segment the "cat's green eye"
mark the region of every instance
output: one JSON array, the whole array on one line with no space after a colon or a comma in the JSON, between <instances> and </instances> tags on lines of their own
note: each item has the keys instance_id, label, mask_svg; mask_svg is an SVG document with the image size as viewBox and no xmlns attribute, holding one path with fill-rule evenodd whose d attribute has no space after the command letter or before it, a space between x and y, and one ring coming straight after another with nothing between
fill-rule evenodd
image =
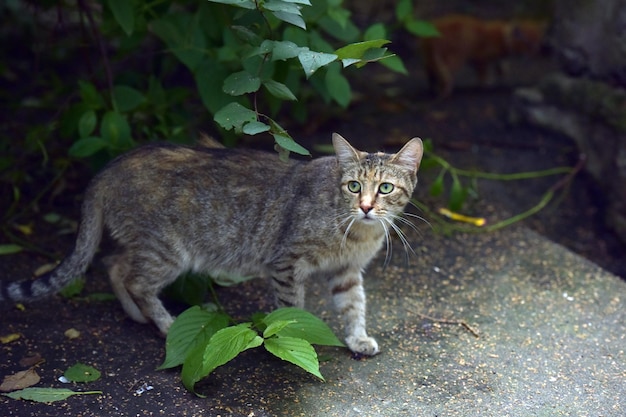
<instances>
[{"instance_id":1,"label":"cat's green eye","mask_svg":"<svg viewBox=\"0 0 626 417\"><path fill-rule=\"evenodd\" d=\"M388 194L393 191L394 187L394 185L390 183L382 183L379 187L379 192L382 194Z\"/></svg>"},{"instance_id":2,"label":"cat's green eye","mask_svg":"<svg viewBox=\"0 0 626 417\"><path fill-rule=\"evenodd\" d=\"M361 184L359 182L355 181L352 181L348 182L348 190L351 192L356 193L360 192L361 188Z\"/></svg>"}]
</instances>

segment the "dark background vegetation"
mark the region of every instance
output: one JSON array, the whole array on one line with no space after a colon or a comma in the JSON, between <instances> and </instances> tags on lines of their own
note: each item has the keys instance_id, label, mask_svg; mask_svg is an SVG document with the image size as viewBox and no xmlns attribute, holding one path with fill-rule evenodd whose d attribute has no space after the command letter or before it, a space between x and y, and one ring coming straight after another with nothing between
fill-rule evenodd
<instances>
[{"instance_id":1,"label":"dark background vegetation","mask_svg":"<svg viewBox=\"0 0 626 417\"><path fill-rule=\"evenodd\" d=\"M217 43L201 51L221 60L224 70L199 83L198 72L172 51L169 37L157 34L150 21L194 14L205 1L132 1L135 25L130 37L113 14L108 1L13 1L0 3L0 107L0 189L1 243L23 248L19 253L2 255L2 281L25 279L42 265L62 258L72 247L82 194L90 178L111 158L129 148L151 141L194 142L201 132L207 132L228 145L262 148L273 151L275 139L271 134L238 135L220 128L212 118L229 97L220 92L225 76L242 69L242 45L216 34L228 24L226 19L201 18L203 34ZM350 12L352 35L335 31L321 17L308 21L307 37L300 40L315 49L329 51L360 40L373 24L382 23L390 51L399 54L407 73L376 63L345 70L322 68L307 81L297 62L275 67L269 77L286 83L296 94L298 101L277 100L263 91L238 97L241 103L273 118L299 143L316 155L324 152L335 130L363 149L394 151L412 136L431 140L434 153L457 167L472 171L511 173L535 171L578 164L579 151L570 139L509 121L513 89L535 83L548 72L558 70L549 55L511 58L506 76L492 87L478 87L471 71L462 72L452 97L437 101L428 91L415 33L429 28L421 23L455 11L487 18L550 18L550 1L539 0L504 2L498 0L400 1L347 1L339 7L329 0L320 16ZM260 357L247 354L236 366L219 370L217 378L204 381L203 389L216 393L209 406L184 391L174 372L153 371L163 357L163 343L150 327L129 321L117 304L80 299L44 300L21 311L2 312L2 335L18 331L25 336L4 349L0 365L6 374L24 369L18 362L35 351L48 362L40 368L43 386L62 386L55 379L74 359L93 363L108 373L97 387L106 393L102 396L64 403L57 407L4 399L9 415L58 415L62 407L64 413L103 415L103 410L136 414L148 411L205 415L249 415L250 404L263 408L258 399L277 402L297 389L292 370L264 356L264 374L280 387L263 397L257 383L266 379L249 377L257 368ZM626 278L625 248L603 221L604 198L594 182L583 170L564 186L543 210L520 223ZM460 212L485 218L490 225L536 206L546 191L565 176L556 176L512 182L463 179L464 200ZM435 239L447 228L441 227L435 210L448 205L453 184L447 176L443 194L432 197L430 190L442 167L436 164L424 164L416 196L429 211L421 213L436 229L420 223L421 240ZM271 308L270 300L254 281L221 290L219 295L243 316ZM103 266L97 260L89 273L86 292L110 292ZM79 343L68 343L63 333L71 322L83 333ZM142 397L132 393L146 383L156 385L158 391ZM98 150L76 147L76 142L94 136ZM261 35L283 40L296 35L275 30ZM397 15L399 4L414 6L409 17ZM231 17L235 14L224 6L209 6ZM172 311L180 312L184 307L170 301ZM485 248L485 263L491 253ZM419 249L420 241L410 242Z\"/></svg>"},{"instance_id":2,"label":"dark background vegetation","mask_svg":"<svg viewBox=\"0 0 626 417\"><path fill-rule=\"evenodd\" d=\"M216 111L233 97L223 94L221 83L227 75L246 66L241 44L223 35L237 14L229 6L192 1L162 2L135 1L131 3L135 23L131 35L113 12L113 2L74 1L9 1L0 6L3 45L0 72L2 113L0 124L0 188L3 243L16 244L53 260L64 256L58 239L70 239L77 220L81 194L89 178L112 157L143 142L167 140L192 144L201 132L207 132L227 144L273 149L274 139L268 134L246 136L222 129L212 120ZM269 33L260 21L246 22L264 38L298 40L316 50L328 50L361 40L372 25L383 27L382 34L392 41L389 48L404 61L405 75L397 64L394 71L377 63L341 71L334 67L323 68L307 81L296 62L272 67L268 77L285 83L294 91L299 101L280 100L264 91L233 98L274 119L310 151L327 142L331 131L338 130L350 139L369 148L394 147L415 135L434 140L435 151L463 168L487 171L512 172L511 160L503 152L535 148L518 168L530 171L577 163L577 151L566 139L507 123L512 88L531 84L555 68L549 56L514 59L505 80L488 90L476 87L471 73L461 73L459 87L452 98L438 102L428 95L415 34L427 29L419 25L430 18L452 12L470 13L485 18L550 18L550 2L528 1L505 5L500 2L474 0L447 2L349 2L335 7L336 2L317 2L317 15L307 15L308 37L297 38L287 25L272 21ZM583 172L565 200L527 222L532 227L620 275L626 275L622 260L624 248L604 225L602 214L603 198ZM491 208L500 200L500 216L533 206L554 179L540 181L516 182L514 186L484 185L478 200ZM201 78L208 68L194 70L189 57L177 52L163 22L182 31L191 18L205 38L200 67L220 61L219 69L210 73L211 79ZM344 14L347 30L339 31L330 16ZM422 184L426 190L436 174L424 169ZM476 215L482 209L468 198L465 210ZM94 150L76 144L87 137L97 144ZM447 201L430 201L433 210ZM520 197L512 199L509 194L513 189Z\"/></svg>"}]
</instances>

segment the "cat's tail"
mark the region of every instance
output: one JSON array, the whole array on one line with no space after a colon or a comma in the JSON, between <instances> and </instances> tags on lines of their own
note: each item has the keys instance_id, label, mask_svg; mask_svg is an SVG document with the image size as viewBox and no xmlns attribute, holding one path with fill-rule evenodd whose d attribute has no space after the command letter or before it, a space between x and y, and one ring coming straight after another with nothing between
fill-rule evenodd
<instances>
[{"instance_id":1,"label":"cat's tail","mask_svg":"<svg viewBox=\"0 0 626 417\"><path fill-rule=\"evenodd\" d=\"M63 260L56 268L33 280L20 281L7 284L0 283L0 302L9 301L17 302L34 300L54 294L85 272L92 260L102 237L103 225L103 205L94 186L88 188L82 207L82 216L75 245L72 253Z\"/></svg>"}]
</instances>

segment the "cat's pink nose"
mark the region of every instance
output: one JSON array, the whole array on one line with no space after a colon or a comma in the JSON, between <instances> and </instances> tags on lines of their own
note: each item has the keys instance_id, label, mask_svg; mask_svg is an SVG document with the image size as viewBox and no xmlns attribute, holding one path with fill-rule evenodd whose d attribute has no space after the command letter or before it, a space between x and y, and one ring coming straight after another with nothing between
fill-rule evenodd
<instances>
[{"instance_id":1,"label":"cat's pink nose","mask_svg":"<svg viewBox=\"0 0 626 417\"><path fill-rule=\"evenodd\" d=\"M364 214L368 214L373 208L373 206L368 204L361 204L360 207Z\"/></svg>"}]
</instances>

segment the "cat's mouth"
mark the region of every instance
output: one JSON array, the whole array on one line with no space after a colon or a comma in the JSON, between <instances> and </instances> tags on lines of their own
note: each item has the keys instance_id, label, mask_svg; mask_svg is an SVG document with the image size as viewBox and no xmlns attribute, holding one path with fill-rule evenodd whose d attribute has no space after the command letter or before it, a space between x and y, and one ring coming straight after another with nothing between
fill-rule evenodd
<instances>
[{"instance_id":1,"label":"cat's mouth","mask_svg":"<svg viewBox=\"0 0 626 417\"><path fill-rule=\"evenodd\" d=\"M359 220L364 223L369 224L370 224L374 223L378 221L372 214L368 213L364 213L363 215L362 213Z\"/></svg>"}]
</instances>

